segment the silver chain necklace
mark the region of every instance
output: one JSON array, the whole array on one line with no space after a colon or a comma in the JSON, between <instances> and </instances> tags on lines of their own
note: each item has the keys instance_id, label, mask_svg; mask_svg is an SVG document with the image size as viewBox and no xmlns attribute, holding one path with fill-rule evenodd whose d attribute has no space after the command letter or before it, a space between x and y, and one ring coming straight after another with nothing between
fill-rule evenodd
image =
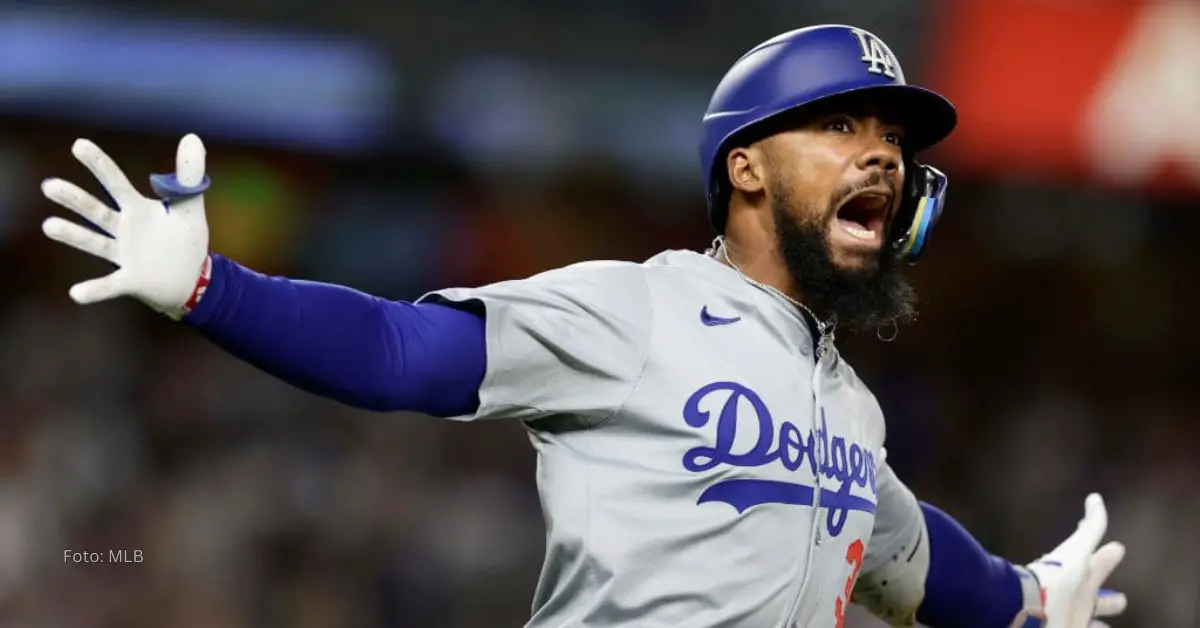
<instances>
[{"instance_id":1,"label":"silver chain necklace","mask_svg":"<svg viewBox=\"0 0 1200 628\"><path fill-rule=\"evenodd\" d=\"M719 253L729 265L744 281L788 302L806 313L816 324L818 337L817 342L817 354L819 359L827 356L833 342L836 325L836 319L824 321L820 318L808 307L798 300L776 288L753 279L746 275L731 258L722 236L718 236L714 240L710 249L714 256Z\"/></svg>"}]
</instances>

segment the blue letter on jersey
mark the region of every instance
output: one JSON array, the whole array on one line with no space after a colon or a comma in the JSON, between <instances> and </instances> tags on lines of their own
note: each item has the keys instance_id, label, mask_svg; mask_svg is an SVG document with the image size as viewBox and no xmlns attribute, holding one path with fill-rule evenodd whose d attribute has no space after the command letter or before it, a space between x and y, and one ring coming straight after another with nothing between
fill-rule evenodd
<instances>
[{"instance_id":1,"label":"blue letter on jersey","mask_svg":"<svg viewBox=\"0 0 1200 628\"><path fill-rule=\"evenodd\" d=\"M701 428L709 423L712 414L699 408L704 401L727 395L716 422L716 441L714 446L699 446L686 451L682 460L684 468L695 473L705 472L721 465L745 468L763 467L777 461L787 470L796 472L806 465L814 480L821 477L839 482L837 490L821 487L819 505L829 511L826 523L829 533L834 536L840 534L850 511L875 512L876 505L873 500L850 495L854 484L868 489L874 497L876 469L873 455L856 443L847 444L843 437L829 435L823 408L818 429L805 434L793 423L783 420L777 429L770 413L760 396L752 390L736 382L716 382L701 388L689 397L683 409L683 418L690 427ZM714 483L701 494L697 503L722 502L731 505L740 513L756 505L771 503L812 506L814 502L814 487L804 483L755 478L733 478ZM756 430L754 445L744 452L732 451L739 428ZM753 411L753 420L743 422L738 410L744 401Z\"/></svg>"}]
</instances>

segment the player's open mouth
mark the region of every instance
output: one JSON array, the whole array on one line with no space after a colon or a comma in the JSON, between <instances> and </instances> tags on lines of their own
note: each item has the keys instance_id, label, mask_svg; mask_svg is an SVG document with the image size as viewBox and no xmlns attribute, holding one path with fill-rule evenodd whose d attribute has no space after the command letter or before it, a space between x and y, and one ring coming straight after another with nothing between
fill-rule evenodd
<instances>
[{"instance_id":1,"label":"player's open mouth","mask_svg":"<svg viewBox=\"0 0 1200 628\"><path fill-rule=\"evenodd\" d=\"M881 242L888 209L892 201L891 193L874 189L869 189L858 193L843 202L836 215L835 220L839 228L854 239L865 242Z\"/></svg>"}]
</instances>

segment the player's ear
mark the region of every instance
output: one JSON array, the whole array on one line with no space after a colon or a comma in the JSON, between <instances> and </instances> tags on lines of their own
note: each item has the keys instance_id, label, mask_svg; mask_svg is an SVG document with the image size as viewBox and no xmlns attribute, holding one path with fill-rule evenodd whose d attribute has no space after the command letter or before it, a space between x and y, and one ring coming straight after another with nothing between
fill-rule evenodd
<instances>
[{"instance_id":1,"label":"player's ear","mask_svg":"<svg viewBox=\"0 0 1200 628\"><path fill-rule=\"evenodd\" d=\"M727 170L732 188L745 194L756 194L763 191L767 172L767 161L766 156L762 148L758 146L733 148L727 156Z\"/></svg>"}]
</instances>

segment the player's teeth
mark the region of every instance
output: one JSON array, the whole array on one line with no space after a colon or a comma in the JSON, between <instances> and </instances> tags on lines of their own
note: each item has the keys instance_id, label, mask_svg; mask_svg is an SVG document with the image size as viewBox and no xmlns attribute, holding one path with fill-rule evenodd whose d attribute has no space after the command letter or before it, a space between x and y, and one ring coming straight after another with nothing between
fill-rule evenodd
<instances>
[{"instance_id":1,"label":"player's teeth","mask_svg":"<svg viewBox=\"0 0 1200 628\"><path fill-rule=\"evenodd\" d=\"M844 229L853 236L861 239L868 240L874 238L874 232L871 230L845 225Z\"/></svg>"}]
</instances>

